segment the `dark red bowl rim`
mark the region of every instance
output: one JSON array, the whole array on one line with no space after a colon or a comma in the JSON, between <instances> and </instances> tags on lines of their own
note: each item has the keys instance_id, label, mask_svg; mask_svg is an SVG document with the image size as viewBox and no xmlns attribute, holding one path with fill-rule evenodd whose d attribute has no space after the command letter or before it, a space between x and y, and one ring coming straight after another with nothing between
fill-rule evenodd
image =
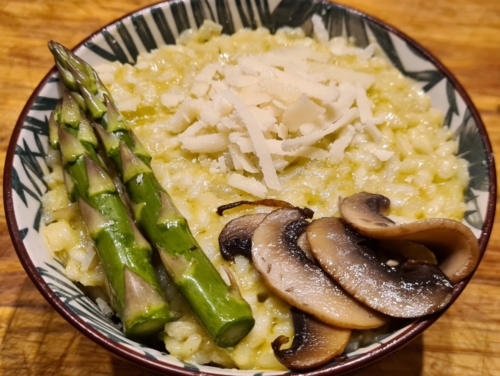
<instances>
[{"instance_id":1,"label":"dark red bowl rim","mask_svg":"<svg viewBox=\"0 0 500 376\"><path fill-rule=\"evenodd\" d=\"M58 313L83 334L103 347L122 358L158 372L185 376L200 374L199 372L153 360L145 355L140 354L112 340L88 324L75 313L58 297L43 279L29 257L18 228L12 197L12 169L16 146L25 119L41 89L56 72L54 66L42 80L30 97L22 111L11 136L5 162L3 191L4 195L4 203L9 231L14 247L26 272L34 284L44 297L55 309ZM318 1L326 4L331 3L349 12L363 17L401 38L424 56L452 83L454 88L460 95L469 109L476 123L485 146L489 171L489 197L487 205L487 215L479 241L480 257L482 259L488 243L495 217L497 184L494 157L490 141L483 123L472 101L456 78L437 58L413 39L401 31L379 19L351 7L329 1ZM334 372L338 375L360 368L391 354L410 342L436 321L446 310L417 320L406 330L388 342L373 350L345 361L301 374L312 376L323 376L330 375ZM161 4L168 3L173 0L169 0L153 4L123 16L97 31L76 46L73 50L77 50L104 30L112 27L132 15L142 13ZM452 302L456 300L469 282L472 276L454 286ZM220 375L203 372L203 375Z\"/></svg>"}]
</instances>

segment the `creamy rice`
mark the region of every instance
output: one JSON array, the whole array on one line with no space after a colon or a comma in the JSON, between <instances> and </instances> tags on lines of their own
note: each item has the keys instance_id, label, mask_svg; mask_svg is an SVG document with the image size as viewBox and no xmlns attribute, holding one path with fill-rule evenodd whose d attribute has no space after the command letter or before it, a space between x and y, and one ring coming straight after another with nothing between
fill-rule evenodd
<instances>
[{"instance_id":1,"label":"creamy rice","mask_svg":"<svg viewBox=\"0 0 500 376\"><path fill-rule=\"evenodd\" d=\"M294 159L278 173L282 190L269 189L267 197L285 200L297 206L307 206L315 211L315 217L338 215L338 197L364 191L383 194L391 199L391 217L400 221L440 217L460 220L465 210L463 193L468 181L467 162L456 157L457 143L449 130L442 127L442 114L431 108L429 99L421 89L404 77L381 57L363 57L372 52L351 48L348 40L338 39L325 43L318 31L316 41L305 37L300 29L284 29L272 36L267 29L241 30L232 36L220 35L220 28L206 24L199 32L183 34L178 45L162 47L155 51L139 56L136 66L114 63L96 68L137 135L153 155L152 166L157 177L186 218L199 243L224 278L223 265L227 265L235 275L243 296L250 304L256 320L255 329L233 349L222 349L215 346L196 321L189 308L164 276L163 281L173 308L183 314L179 320L166 325L165 346L170 353L186 361L204 364L212 362L223 366L247 369L284 369L274 356L270 343L281 334L293 338L293 328L288 305L271 293L263 283L250 261L238 255L234 263L227 263L220 257L217 239L224 225L236 216L265 209L235 209L220 217L215 213L218 206L240 200L254 200L254 196L228 183L230 175L214 164L222 154L195 153L182 149L178 134L168 130L168 122L179 109L184 99L189 97L197 75L209 63L220 62L231 64L244 54L256 54L291 46L304 45L316 51L330 54L328 63L375 76L375 81L366 92L371 104L373 116L383 120L377 126L381 139L375 140L372 132L353 121L356 132L338 160L321 160L299 157ZM85 285L102 286L105 278L75 204L69 206L57 153L53 152L47 161L53 172L46 177L50 190L43 199L47 225L45 234L51 250L65 264L68 277ZM324 142L331 143L345 131L340 130ZM356 348L354 342L348 349Z\"/></svg>"}]
</instances>

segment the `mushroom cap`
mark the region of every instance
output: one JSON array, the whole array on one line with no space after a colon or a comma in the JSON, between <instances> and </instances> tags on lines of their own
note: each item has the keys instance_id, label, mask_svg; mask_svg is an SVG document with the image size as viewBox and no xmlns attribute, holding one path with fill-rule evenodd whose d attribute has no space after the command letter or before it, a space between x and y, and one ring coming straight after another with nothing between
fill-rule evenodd
<instances>
[{"instance_id":1,"label":"mushroom cap","mask_svg":"<svg viewBox=\"0 0 500 376\"><path fill-rule=\"evenodd\" d=\"M384 215L388 213L390 201L387 197L381 195L362 192L340 200L339 208L343 220L360 234L367 237L383 240L406 240L425 245L435 253L438 260L438 265L454 285L471 274L475 269L479 261L479 252L478 241L470 229L458 221L440 218L422 220L409 223L397 224Z\"/></svg>"},{"instance_id":2,"label":"mushroom cap","mask_svg":"<svg viewBox=\"0 0 500 376\"><path fill-rule=\"evenodd\" d=\"M321 321L339 327L355 329L366 329L379 327L388 321L388 317L370 309L350 296L341 288L314 262L310 260L296 244L289 242L286 235L287 229L296 222L305 220L303 215L298 209L279 209L268 214L255 230L252 239L252 260L255 267L270 290L287 302L303 311L313 315Z\"/></svg>"},{"instance_id":3,"label":"mushroom cap","mask_svg":"<svg viewBox=\"0 0 500 376\"><path fill-rule=\"evenodd\" d=\"M325 217L312 222L307 229L307 236L312 252L324 270L352 296L373 309L393 317L408 318L418 317L436 312L444 308L451 301L452 285L448 279L438 267L429 263L411 260L400 267L391 267L377 259L374 252L370 247L370 241L360 236L351 230L345 227L340 219Z\"/></svg>"},{"instance_id":4,"label":"mushroom cap","mask_svg":"<svg viewBox=\"0 0 500 376\"><path fill-rule=\"evenodd\" d=\"M263 213L247 215L238 217L232 220L225 225L219 236L219 245L221 254L224 259L228 261L234 261L234 256L238 254L251 258L251 239L254 231L267 214ZM296 209L300 211L305 218L313 218L314 212L310 209L305 207L301 208L295 206L285 201L273 199L262 199L264 200L250 201L243 200L224 205L218 207L217 212L220 216L227 210L246 205L255 206L266 206L270 207ZM302 241L302 246L307 247L306 242ZM305 235L304 231L300 232Z\"/></svg>"},{"instance_id":5,"label":"mushroom cap","mask_svg":"<svg viewBox=\"0 0 500 376\"><path fill-rule=\"evenodd\" d=\"M227 223L219 235L219 245L221 254L224 259L228 261L233 261L235 255L239 254L247 257L251 257L251 240L254 231L266 216L268 214L262 213L257 214L246 215L235 218Z\"/></svg>"},{"instance_id":6,"label":"mushroom cap","mask_svg":"<svg viewBox=\"0 0 500 376\"><path fill-rule=\"evenodd\" d=\"M280 336L273 341L272 346L275 356L283 365L292 370L307 370L321 366L332 360L343 352L349 341L352 331L349 329L339 328L326 324L307 314L295 308L291 309L295 333L292 345L289 349L280 350L281 346L289 341L288 337Z\"/></svg>"}]
</instances>

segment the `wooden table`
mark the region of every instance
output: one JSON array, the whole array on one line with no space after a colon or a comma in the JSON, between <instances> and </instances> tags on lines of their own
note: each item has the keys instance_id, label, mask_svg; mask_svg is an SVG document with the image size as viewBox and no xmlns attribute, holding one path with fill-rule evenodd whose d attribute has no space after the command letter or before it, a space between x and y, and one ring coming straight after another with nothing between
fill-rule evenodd
<instances>
[{"instance_id":1,"label":"wooden table","mask_svg":"<svg viewBox=\"0 0 500 376\"><path fill-rule=\"evenodd\" d=\"M414 38L438 57L458 78L470 95L478 108L489 132L494 150L500 150L500 0L343 0L341 2L371 14L399 28ZM61 318L37 291L23 270L11 244L7 229L2 200L0 223L0 375L145 375L151 373L138 367L117 359L81 334ZM46 45L47 41L54 39L69 47L73 47L91 33L113 20L151 2L147 0L124 1L114 0L61 1L47 0L0 0L0 147L2 170L10 135L18 116L34 88L54 64ZM500 227L496 226L484 259L472 281L457 302L422 336L400 351L364 371L359 375L500 375L500 271Z\"/></svg>"}]
</instances>

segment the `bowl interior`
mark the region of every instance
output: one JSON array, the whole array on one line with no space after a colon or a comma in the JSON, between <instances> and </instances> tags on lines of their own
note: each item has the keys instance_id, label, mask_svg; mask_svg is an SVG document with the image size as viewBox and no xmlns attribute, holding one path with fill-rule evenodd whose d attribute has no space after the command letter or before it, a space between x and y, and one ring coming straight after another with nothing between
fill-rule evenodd
<instances>
[{"instance_id":1,"label":"bowl interior","mask_svg":"<svg viewBox=\"0 0 500 376\"><path fill-rule=\"evenodd\" d=\"M470 182L466 192L467 210L464 221L479 239L481 252L484 253L493 222L496 192L495 170L489 141L477 111L461 86L439 62L407 36L375 19L352 9L334 3L306 0L253 0L249 1L185 0L154 5L118 20L92 36L75 49L76 53L92 64L118 60L123 63L134 63L139 53L152 50L164 44L172 44L183 30L200 27L204 19L210 19L223 25L223 32L230 34L243 27L252 28L263 26L273 31L285 26L302 27L308 36L312 34L311 15L320 14L331 37L343 35L354 37L358 46L365 47L372 41L376 41L386 56L405 76L416 81L430 97L433 105L445 114L444 125L453 131L459 143L458 154L469 161ZM156 370L186 375L197 370L210 374L258 374L253 371L222 370L218 368L185 363L167 354L141 345L126 338L112 321L102 316L96 305L75 285L64 274L62 265L48 253L41 230L42 224L41 198L47 189L42 176L48 172L44 159L48 146L48 118L60 95L58 74L53 69L41 83L27 104L17 124L12 137L6 163L4 186L5 205L12 239L25 269L44 296L65 318L85 334L120 356ZM333 363L314 372L316 374L334 374L364 365L394 351L420 333L437 319L441 313L418 320L392 333L378 342L348 354L348 360L341 363ZM468 282L464 281L455 286L454 297L458 296ZM280 372L259 372L259 375L276 374Z\"/></svg>"}]
</instances>

